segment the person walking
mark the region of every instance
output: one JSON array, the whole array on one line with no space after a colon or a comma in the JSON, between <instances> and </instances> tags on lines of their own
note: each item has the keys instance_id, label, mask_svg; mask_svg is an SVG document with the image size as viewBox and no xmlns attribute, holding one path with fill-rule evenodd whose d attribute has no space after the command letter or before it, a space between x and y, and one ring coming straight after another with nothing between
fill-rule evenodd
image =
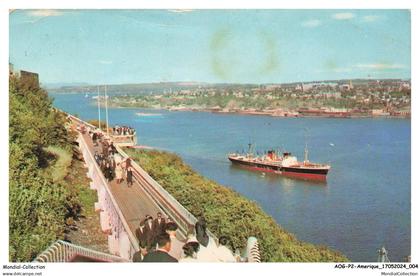
<instances>
[{"instance_id":1,"label":"person walking","mask_svg":"<svg viewBox=\"0 0 420 276\"><path fill-rule=\"evenodd\" d=\"M108 182L111 182L113 178L113 172L109 162L106 162L106 164L104 170L104 175Z\"/></svg>"},{"instance_id":2,"label":"person walking","mask_svg":"<svg viewBox=\"0 0 420 276\"><path fill-rule=\"evenodd\" d=\"M200 246L199 242L197 241L195 237L192 238L188 239L184 246L182 247L184 255L185 256L180 259L179 258L179 262L199 262L199 260L197 258L197 253L199 252Z\"/></svg>"},{"instance_id":3,"label":"person walking","mask_svg":"<svg viewBox=\"0 0 420 276\"><path fill-rule=\"evenodd\" d=\"M164 218L162 216L161 212L159 212L157 213L157 217L158 218L154 219L154 228L156 233L158 234L165 231L165 227L166 223Z\"/></svg>"},{"instance_id":4,"label":"person walking","mask_svg":"<svg viewBox=\"0 0 420 276\"><path fill-rule=\"evenodd\" d=\"M100 163L100 158L99 154L95 151L94 156L94 158L97 164L99 165Z\"/></svg>"},{"instance_id":5,"label":"person walking","mask_svg":"<svg viewBox=\"0 0 420 276\"><path fill-rule=\"evenodd\" d=\"M178 260L181 258L183 251L183 249L182 248L184 243L179 240L176 236L176 232L178 228L177 224L173 222L169 222L171 223L166 224L165 230L166 228L166 233L170 236L171 242L171 248L169 252L168 253L173 257Z\"/></svg>"},{"instance_id":6,"label":"person walking","mask_svg":"<svg viewBox=\"0 0 420 276\"><path fill-rule=\"evenodd\" d=\"M178 262L178 260L174 258L170 255L167 253L170 251L171 247L171 240L169 234L165 233L161 233L157 238L157 245L158 247L156 251L151 251L145 255L145 256L142 261L143 262Z\"/></svg>"},{"instance_id":7,"label":"person walking","mask_svg":"<svg viewBox=\"0 0 420 276\"><path fill-rule=\"evenodd\" d=\"M153 226L153 220L152 216L147 215L147 220L146 218L144 229L143 227L144 233L144 237L147 248L149 250L156 245L154 243L156 235L154 230L155 230Z\"/></svg>"},{"instance_id":8,"label":"person walking","mask_svg":"<svg viewBox=\"0 0 420 276\"><path fill-rule=\"evenodd\" d=\"M126 174L127 174L126 176L127 186L130 187L133 185L133 171L131 167L128 167L127 170Z\"/></svg>"},{"instance_id":9,"label":"person walking","mask_svg":"<svg viewBox=\"0 0 420 276\"><path fill-rule=\"evenodd\" d=\"M211 237L208 236L206 226L206 222L204 217L200 216L195 226L196 236L197 239L200 244L200 249L198 253L197 254L197 259L202 262L219 262L219 260L217 259L215 251L216 251L216 245L214 241Z\"/></svg>"},{"instance_id":10,"label":"person walking","mask_svg":"<svg viewBox=\"0 0 420 276\"><path fill-rule=\"evenodd\" d=\"M100 164L100 168L102 172L104 175L105 176L106 161L105 159L101 158Z\"/></svg>"},{"instance_id":11,"label":"person walking","mask_svg":"<svg viewBox=\"0 0 420 276\"><path fill-rule=\"evenodd\" d=\"M104 158L107 158L108 156L108 152L109 154L108 149L108 144L106 140L102 142L102 153L104 156Z\"/></svg>"},{"instance_id":12,"label":"person walking","mask_svg":"<svg viewBox=\"0 0 420 276\"><path fill-rule=\"evenodd\" d=\"M117 151L115 146L114 145L112 141L111 142L109 146L109 150L112 155L114 155Z\"/></svg>"},{"instance_id":13,"label":"person walking","mask_svg":"<svg viewBox=\"0 0 420 276\"><path fill-rule=\"evenodd\" d=\"M144 232L145 220L141 220L139 224L139 226L135 231L136 238L137 238L139 242L139 246L141 247L145 247L146 246L141 246L144 244L145 238Z\"/></svg>"},{"instance_id":14,"label":"person walking","mask_svg":"<svg viewBox=\"0 0 420 276\"><path fill-rule=\"evenodd\" d=\"M117 163L115 169L115 173L116 183L119 184L122 182L123 176L123 170L121 166L121 163Z\"/></svg>"},{"instance_id":15,"label":"person walking","mask_svg":"<svg viewBox=\"0 0 420 276\"><path fill-rule=\"evenodd\" d=\"M98 146L97 140L98 138L98 134L95 132L93 132L92 137L92 139L94 146Z\"/></svg>"}]
</instances>

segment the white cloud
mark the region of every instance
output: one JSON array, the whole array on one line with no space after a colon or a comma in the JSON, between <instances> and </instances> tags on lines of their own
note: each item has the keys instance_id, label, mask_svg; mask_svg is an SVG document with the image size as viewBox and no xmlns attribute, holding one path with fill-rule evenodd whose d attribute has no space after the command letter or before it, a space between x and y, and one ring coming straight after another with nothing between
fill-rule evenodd
<instances>
[{"instance_id":1,"label":"white cloud","mask_svg":"<svg viewBox=\"0 0 420 276\"><path fill-rule=\"evenodd\" d=\"M378 63L361 63L357 64L354 64L349 66L341 67L334 67L326 69L317 70L316 73L332 73L330 72L339 73L359 72L374 71L377 73L384 72L391 70L395 70L407 68L408 67L402 64L379 63Z\"/></svg>"},{"instance_id":2,"label":"white cloud","mask_svg":"<svg viewBox=\"0 0 420 276\"><path fill-rule=\"evenodd\" d=\"M356 16L352 13L347 12L345 13L336 13L332 15L333 18L337 20L348 20L353 18Z\"/></svg>"},{"instance_id":3,"label":"white cloud","mask_svg":"<svg viewBox=\"0 0 420 276\"><path fill-rule=\"evenodd\" d=\"M114 63L112 61L106 60L100 60L98 61L101 65L102 64L108 65Z\"/></svg>"},{"instance_id":4,"label":"white cloud","mask_svg":"<svg viewBox=\"0 0 420 276\"><path fill-rule=\"evenodd\" d=\"M46 17L59 16L63 15L63 12L58 10L46 9L42 10L33 10L29 11L28 15L35 17Z\"/></svg>"},{"instance_id":5,"label":"white cloud","mask_svg":"<svg viewBox=\"0 0 420 276\"><path fill-rule=\"evenodd\" d=\"M380 17L376 15L367 15L362 17L362 22L373 22L379 19Z\"/></svg>"},{"instance_id":6,"label":"white cloud","mask_svg":"<svg viewBox=\"0 0 420 276\"><path fill-rule=\"evenodd\" d=\"M401 69L405 68L405 66L401 64L396 64L378 63L374 63L370 64L358 64L354 66L354 67L362 69L373 69L380 70L397 69Z\"/></svg>"},{"instance_id":7,"label":"white cloud","mask_svg":"<svg viewBox=\"0 0 420 276\"><path fill-rule=\"evenodd\" d=\"M305 21L300 24L304 27L312 28L317 27L321 25L321 21L317 19L312 19L310 20Z\"/></svg>"}]
</instances>

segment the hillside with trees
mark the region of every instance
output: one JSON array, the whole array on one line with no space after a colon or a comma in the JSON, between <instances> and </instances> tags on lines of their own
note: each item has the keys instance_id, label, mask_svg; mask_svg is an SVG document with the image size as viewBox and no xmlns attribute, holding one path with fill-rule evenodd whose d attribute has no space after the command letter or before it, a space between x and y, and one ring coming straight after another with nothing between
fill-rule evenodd
<instances>
[{"instance_id":1,"label":"hillside with trees","mask_svg":"<svg viewBox=\"0 0 420 276\"><path fill-rule=\"evenodd\" d=\"M12 75L9 86L9 259L13 262L26 262L31 261L57 239L64 239L66 231L82 211L83 203L92 204L91 200L81 200L81 193L86 198L91 198L96 195L84 187L80 179L75 183L66 178L77 172L73 167L78 154L77 149L73 146L74 134L65 129L66 121L66 115L52 108L52 103L45 91Z\"/></svg>"}]
</instances>

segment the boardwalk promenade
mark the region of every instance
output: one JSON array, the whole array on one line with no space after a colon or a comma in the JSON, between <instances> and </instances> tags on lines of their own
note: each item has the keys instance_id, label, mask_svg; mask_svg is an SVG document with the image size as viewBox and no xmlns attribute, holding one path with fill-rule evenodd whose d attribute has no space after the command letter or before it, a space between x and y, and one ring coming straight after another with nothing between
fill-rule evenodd
<instances>
[{"instance_id":1,"label":"boardwalk promenade","mask_svg":"<svg viewBox=\"0 0 420 276\"><path fill-rule=\"evenodd\" d=\"M91 188L97 190L98 194L98 202L95 206L96 210L100 212L101 227L103 231L109 233L108 242L110 253L131 260L133 254L139 250L138 240L135 236L135 231L138 227L140 222L147 215L156 216L156 212L160 212L166 217L177 223L179 227L177 235L180 239L185 239L188 229L196 223L197 219L177 201L152 178L135 162L131 160L131 166L133 170L133 179L134 185L129 188L125 182L117 184L115 180L109 182L106 180L94 158L95 152L100 152L99 147L94 145L92 140L89 134L89 130L97 130L95 127L73 116L69 115L73 128L78 130L79 134L78 142L88 169L88 177L92 178ZM121 159L129 157L120 146L116 143L117 154ZM112 137L107 137L103 131L103 135L108 139L112 141ZM210 231L209 236L215 237ZM87 131L80 131L81 127Z\"/></svg>"},{"instance_id":2,"label":"boardwalk promenade","mask_svg":"<svg viewBox=\"0 0 420 276\"><path fill-rule=\"evenodd\" d=\"M106 184L113 195L124 217L127 222L132 233L135 233L135 230L139 227L140 220L144 220L146 215L150 215L155 216L158 211L163 212L146 193L142 187L142 186L137 183L131 187L128 187L126 183L124 182L117 184L115 179ZM99 147L93 145L93 143L89 135L86 133L82 135L87 144L89 149L92 153L96 152L100 152Z\"/></svg>"},{"instance_id":3,"label":"boardwalk promenade","mask_svg":"<svg viewBox=\"0 0 420 276\"><path fill-rule=\"evenodd\" d=\"M99 212L102 231L108 234L108 250L112 257L106 257L111 261L115 255L121 258L115 260L130 262L135 252L139 251L139 242L134 233L146 215L156 216L157 212L161 212L165 218L169 218L178 225L177 237L182 240L186 238L188 230L197 223L197 219L140 167L133 159L130 163L133 170L133 185L129 188L125 181L118 184L115 180L108 182L102 172L94 157L95 152L101 153L100 147L94 144L88 131L99 131L96 127L73 116L68 114L72 128L78 131L78 144L88 170L87 176L92 180L90 187L98 192L98 201L95 205L95 210ZM62 244L58 242L39 255L35 261L49 262L69 260L65 253L61 252ZM258 246L256 238L250 238L247 245L247 261L259 261ZM129 157L119 145L115 144L117 152L115 156L121 160ZM103 136L108 140L114 142L111 137L102 132ZM104 260L103 256L98 252L97 260ZM212 233L207 230L209 236L216 239ZM88 252L90 257L95 253ZM79 253L81 249L77 249Z\"/></svg>"}]
</instances>

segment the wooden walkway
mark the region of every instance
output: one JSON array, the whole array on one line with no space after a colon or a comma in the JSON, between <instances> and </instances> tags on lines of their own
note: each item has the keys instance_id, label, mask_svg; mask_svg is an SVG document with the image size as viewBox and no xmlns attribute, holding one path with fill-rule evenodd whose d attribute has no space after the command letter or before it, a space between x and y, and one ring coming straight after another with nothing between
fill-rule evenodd
<instances>
[{"instance_id":1,"label":"wooden walkway","mask_svg":"<svg viewBox=\"0 0 420 276\"><path fill-rule=\"evenodd\" d=\"M132 232L135 233L135 231L139 226L140 221L144 219L146 215L150 215L154 218L156 218L156 213L160 211L163 215L164 213L158 207L150 198L144 191L138 183L134 182L132 186L128 187L125 181L124 181L119 184L116 183L116 179L107 184L120 209ZM83 134L89 148L94 155L95 151L99 153L101 152L99 147L94 146L90 136L87 134Z\"/></svg>"}]
</instances>

